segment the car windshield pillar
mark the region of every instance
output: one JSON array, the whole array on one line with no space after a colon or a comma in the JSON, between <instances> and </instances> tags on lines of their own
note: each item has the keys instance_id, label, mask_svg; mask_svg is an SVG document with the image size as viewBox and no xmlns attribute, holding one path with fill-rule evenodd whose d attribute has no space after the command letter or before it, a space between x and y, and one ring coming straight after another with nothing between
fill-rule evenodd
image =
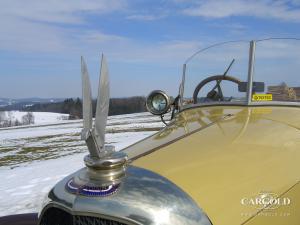
<instances>
[{"instance_id":1,"label":"car windshield pillar","mask_svg":"<svg viewBox=\"0 0 300 225\"><path fill-rule=\"evenodd\" d=\"M255 51L256 45L255 41L251 41L250 43L249 54L248 74L247 87L247 105L251 104L252 93L253 87L253 73L254 69L255 55Z\"/></svg>"}]
</instances>

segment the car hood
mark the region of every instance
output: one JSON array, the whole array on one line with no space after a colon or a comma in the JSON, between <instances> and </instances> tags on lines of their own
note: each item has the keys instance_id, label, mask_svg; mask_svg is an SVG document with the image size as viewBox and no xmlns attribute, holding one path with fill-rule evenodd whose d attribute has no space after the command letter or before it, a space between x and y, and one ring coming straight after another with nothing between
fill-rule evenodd
<instances>
[{"instance_id":1,"label":"car hood","mask_svg":"<svg viewBox=\"0 0 300 225\"><path fill-rule=\"evenodd\" d=\"M214 225L241 224L260 210L254 205L242 205L242 199L254 197L265 191L280 195L297 183L300 179L300 107L261 107L209 106L189 109L181 112L169 126L148 138L129 147L124 150L132 161L133 165L147 169L159 174L170 180L190 195L207 214Z\"/></svg>"}]
</instances>

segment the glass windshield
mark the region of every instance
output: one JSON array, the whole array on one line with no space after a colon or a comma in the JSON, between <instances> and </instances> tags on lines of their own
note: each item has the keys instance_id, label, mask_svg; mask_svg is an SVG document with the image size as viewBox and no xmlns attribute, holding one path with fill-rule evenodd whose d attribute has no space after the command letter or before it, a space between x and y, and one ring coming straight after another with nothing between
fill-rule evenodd
<instances>
[{"instance_id":1,"label":"glass windshield","mask_svg":"<svg viewBox=\"0 0 300 225\"><path fill-rule=\"evenodd\" d=\"M300 40L296 39L278 39L255 40L253 47L253 54L254 58L253 65L253 73L251 73L252 85L252 93L249 93L249 102L248 99L248 83L249 55L252 56L250 49L251 42L247 41L236 41L217 44L201 50L197 52L188 59L185 64L183 100L182 102L183 106L187 106L195 104L222 104L226 103L233 104L278 104L287 103L296 104L300 103Z\"/></svg>"},{"instance_id":2,"label":"glass windshield","mask_svg":"<svg viewBox=\"0 0 300 225\"><path fill-rule=\"evenodd\" d=\"M254 70L253 79L256 81L263 82L265 87L262 92L253 93L252 98L252 102L265 102L267 101L272 102L276 101L287 102L300 102L300 40L290 39L268 39L270 40L257 41L256 46Z\"/></svg>"},{"instance_id":3,"label":"glass windshield","mask_svg":"<svg viewBox=\"0 0 300 225\"><path fill-rule=\"evenodd\" d=\"M184 86L183 103L185 105L197 103L213 103L234 102L238 102L242 104L246 103L246 90L239 90L239 82L246 82L248 75L249 45L249 41L240 41L236 42L230 42L218 44L205 49L201 50L187 60L186 65L185 82Z\"/></svg>"}]
</instances>

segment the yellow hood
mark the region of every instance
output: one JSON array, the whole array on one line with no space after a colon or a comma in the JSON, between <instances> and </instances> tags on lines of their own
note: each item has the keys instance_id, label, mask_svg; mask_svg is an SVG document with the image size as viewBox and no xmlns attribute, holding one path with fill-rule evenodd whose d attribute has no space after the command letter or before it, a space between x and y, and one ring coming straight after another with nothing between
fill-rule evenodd
<instances>
[{"instance_id":1,"label":"yellow hood","mask_svg":"<svg viewBox=\"0 0 300 225\"><path fill-rule=\"evenodd\" d=\"M208 107L190 109L180 113L172 124L144 141L131 146L125 150L133 160L133 165L148 169L167 178L188 193L208 215L214 225L233 225L243 223L259 210L251 205L243 205L240 201L244 198L250 198L256 196L263 191L268 191L279 195L287 190L300 180L300 109L295 107L254 107L212 106ZM139 150L143 152L143 156L136 155Z\"/></svg>"}]
</instances>

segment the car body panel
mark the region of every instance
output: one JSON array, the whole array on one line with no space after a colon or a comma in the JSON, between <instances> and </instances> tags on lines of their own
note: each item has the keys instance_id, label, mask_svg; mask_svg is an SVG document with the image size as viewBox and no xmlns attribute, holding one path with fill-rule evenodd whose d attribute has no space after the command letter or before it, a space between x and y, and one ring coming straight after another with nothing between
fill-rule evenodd
<instances>
[{"instance_id":1,"label":"car body panel","mask_svg":"<svg viewBox=\"0 0 300 225\"><path fill-rule=\"evenodd\" d=\"M260 107L234 106L210 106L187 109L176 116L175 122L156 134L148 138L149 142L153 143L158 140L162 143L161 148L157 147L150 149L145 140L133 145L126 149L128 153L132 150L139 149L144 152L140 156L134 155L129 156L133 159L133 165L145 168L166 177L188 193L204 210L215 225L241 224L251 218L250 216L260 211L254 206L241 204L241 199L258 195L261 191L269 191L279 195L284 193L296 184L300 179L300 107L271 106ZM173 138L176 133L184 138Z\"/></svg>"}]
</instances>

